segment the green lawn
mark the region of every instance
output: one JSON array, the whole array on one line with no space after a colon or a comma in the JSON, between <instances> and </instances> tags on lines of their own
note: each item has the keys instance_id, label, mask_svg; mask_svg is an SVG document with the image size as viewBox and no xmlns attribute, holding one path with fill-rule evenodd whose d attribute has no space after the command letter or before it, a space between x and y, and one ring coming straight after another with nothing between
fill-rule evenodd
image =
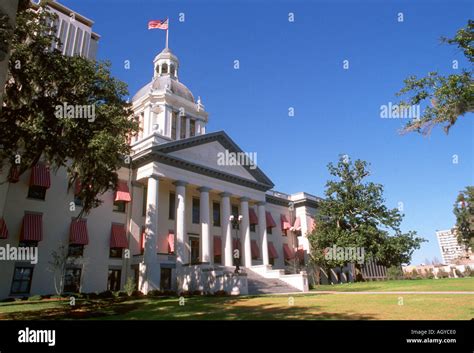
<instances>
[{"instance_id":1,"label":"green lawn","mask_svg":"<svg viewBox=\"0 0 474 353\"><path fill-rule=\"evenodd\" d=\"M468 278L432 279L408 280L380 281L363 282L338 284L332 285L323 285L317 286L312 290L319 291L342 291L346 292L355 291L474 291L474 277L466 277Z\"/></svg>"},{"instance_id":2,"label":"green lawn","mask_svg":"<svg viewBox=\"0 0 474 353\"><path fill-rule=\"evenodd\" d=\"M64 301L41 303L1 304L0 309L0 319L21 319L25 320L44 319L84 319L127 320L145 319L150 320L202 319L206 320L227 319L240 320L259 319L303 319L318 320L322 319L359 320L410 320L414 319L427 320L469 320L474 318L474 297L470 295L353 295L320 294L293 295L293 300L288 296L232 297L194 297L186 298L185 305L181 306L178 298L152 298L110 302L104 300L86 304L78 300L76 307L72 308Z\"/></svg>"}]
</instances>

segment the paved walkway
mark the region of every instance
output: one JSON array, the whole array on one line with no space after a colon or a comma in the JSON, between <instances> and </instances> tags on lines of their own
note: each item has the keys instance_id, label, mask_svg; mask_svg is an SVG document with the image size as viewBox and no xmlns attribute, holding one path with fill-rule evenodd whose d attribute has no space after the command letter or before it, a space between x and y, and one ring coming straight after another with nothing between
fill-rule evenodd
<instances>
[{"instance_id":1,"label":"paved walkway","mask_svg":"<svg viewBox=\"0 0 474 353\"><path fill-rule=\"evenodd\" d=\"M290 295L327 294L357 295L380 295L378 294L387 295L394 295L405 294L414 295L418 294L425 295L474 295L474 291L356 291L349 292L335 291L311 291L307 292L298 292L276 293L272 293L258 294L261 295Z\"/></svg>"}]
</instances>

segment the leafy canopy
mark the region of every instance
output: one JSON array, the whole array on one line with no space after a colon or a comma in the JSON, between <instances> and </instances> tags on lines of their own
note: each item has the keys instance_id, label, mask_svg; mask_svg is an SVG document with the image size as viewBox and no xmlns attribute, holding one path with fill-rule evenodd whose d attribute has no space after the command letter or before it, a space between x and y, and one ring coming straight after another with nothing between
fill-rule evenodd
<instances>
[{"instance_id":1,"label":"leafy canopy","mask_svg":"<svg viewBox=\"0 0 474 353\"><path fill-rule=\"evenodd\" d=\"M384 204L383 191L383 185L364 181L369 176L368 163L361 160L352 161L346 156L341 156L337 164L329 163L328 170L335 180L329 180L326 185L325 198L320 201L315 218L315 226L312 232L308 237L311 245L311 258L314 263L323 267L345 266L350 260L326 257L326 248L338 247L353 248L364 248L365 262L372 259L385 266L398 266L404 263L409 263L413 251L419 248L424 239L416 237L416 232L401 233L400 226L403 216L398 209L390 209ZM356 267L360 269L360 264L356 263Z\"/></svg>"},{"instance_id":2,"label":"leafy canopy","mask_svg":"<svg viewBox=\"0 0 474 353\"><path fill-rule=\"evenodd\" d=\"M453 39L441 37L441 42L457 46L462 52L471 65L471 69L462 69L459 74L453 74L446 76L441 75L436 72L429 72L426 77L419 78L413 75L404 80L405 86L396 94L399 96L408 96L400 102L401 106L417 105L423 102L429 102L420 117L409 121L402 131L404 133L416 131L425 135L429 134L436 125L444 124L444 130L447 134L450 128L455 124L458 118L468 113L474 112L474 86L472 78L472 64L474 61L474 49L473 45L474 37L474 20L469 20L466 28L459 29Z\"/></svg>"},{"instance_id":3,"label":"leafy canopy","mask_svg":"<svg viewBox=\"0 0 474 353\"><path fill-rule=\"evenodd\" d=\"M0 144L4 147L0 152L0 165L7 163L16 164L21 174L43 159L55 170L66 167L70 186L78 179L83 186L79 195L83 200L83 212L88 212L101 203L99 195L116 186L117 178L116 170L124 164L124 156L130 155L130 148L127 142L127 136L133 135L138 129L137 123L129 119L131 115L130 106L123 98L128 94L126 84L112 77L110 71L110 63L93 61L77 56L70 57L62 55L60 50L51 48L56 45L60 48L61 44L50 29L56 15L46 10L46 2L41 4L38 11L31 8L28 1L28 6L22 1L18 15L16 27L12 35L10 61L3 105L0 115ZM93 108L94 118L62 117L57 114L59 106L71 106Z\"/></svg>"}]
</instances>

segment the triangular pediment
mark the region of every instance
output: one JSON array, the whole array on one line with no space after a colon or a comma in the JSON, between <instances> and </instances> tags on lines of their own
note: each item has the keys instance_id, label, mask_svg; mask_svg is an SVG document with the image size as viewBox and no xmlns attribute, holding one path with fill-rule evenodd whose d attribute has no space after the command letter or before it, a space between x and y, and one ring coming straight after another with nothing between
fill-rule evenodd
<instances>
[{"instance_id":1,"label":"triangular pediment","mask_svg":"<svg viewBox=\"0 0 474 353\"><path fill-rule=\"evenodd\" d=\"M152 148L155 153L165 154L170 158L174 158L181 161L185 161L195 166L199 166L223 173L227 175L248 180L272 188L273 184L269 178L257 167L258 161L255 155L251 154L246 154L231 140L229 136L222 131L214 133L206 134L158 145Z\"/></svg>"}]
</instances>

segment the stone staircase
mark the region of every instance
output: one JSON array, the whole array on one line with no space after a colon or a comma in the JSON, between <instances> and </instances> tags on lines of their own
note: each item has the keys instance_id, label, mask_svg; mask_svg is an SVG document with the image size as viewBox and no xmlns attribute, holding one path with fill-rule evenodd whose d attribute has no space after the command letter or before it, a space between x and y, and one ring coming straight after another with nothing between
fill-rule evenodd
<instances>
[{"instance_id":1,"label":"stone staircase","mask_svg":"<svg viewBox=\"0 0 474 353\"><path fill-rule=\"evenodd\" d=\"M248 292L249 295L262 294L274 294L283 293L300 292L302 291L290 285L279 279L275 278L266 278L255 272L247 269L245 272L247 274Z\"/></svg>"}]
</instances>

